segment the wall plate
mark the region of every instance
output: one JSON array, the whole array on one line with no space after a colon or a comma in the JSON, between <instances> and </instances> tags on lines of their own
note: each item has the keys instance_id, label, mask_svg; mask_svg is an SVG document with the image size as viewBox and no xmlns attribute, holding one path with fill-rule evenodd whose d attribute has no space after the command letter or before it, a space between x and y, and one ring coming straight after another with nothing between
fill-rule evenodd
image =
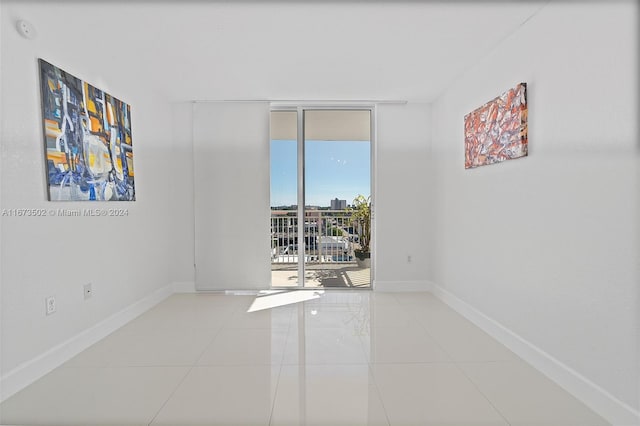
<instances>
[{"instance_id":1,"label":"wall plate","mask_svg":"<svg viewBox=\"0 0 640 426\"><path fill-rule=\"evenodd\" d=\"M56 302L55 297L51 296L46 298L45 297L46 311L46 315L50 315L56 312Z\"/></svg>"},{"instance_id":2,"label":"wall plate","mask_svg":"<svg viewBox=\"0 0 640 426\"><path fill-rule=\"evenodd\" d=\"M35 38L36 34L35 27L29 22L24 20L21 20L17 21L16 26L18 33L23 37L27 39L31 39Z\"/></svg>"}]
</instances>

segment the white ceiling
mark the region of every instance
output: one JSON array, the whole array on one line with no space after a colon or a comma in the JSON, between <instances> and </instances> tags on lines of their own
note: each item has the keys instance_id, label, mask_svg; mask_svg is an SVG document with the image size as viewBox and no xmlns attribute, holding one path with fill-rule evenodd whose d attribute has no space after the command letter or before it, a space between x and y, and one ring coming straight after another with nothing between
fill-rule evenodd
<instances>
[{"instance_id":1,"label":"white ceiling","mask_svg":"<svg viewBox=\"0 0 640 426\"><path fill-rule=\"evenodd\" d=\"M251 2L199 1L175 2L133 1L129 2L85 1L35 1L2 0L4 22L26 19L36 27L40 50L64 58L81 55L93 67L98 66L104 75L145 85L171 101L225 99L325 99L329 100L380 99L431 101L495 45L514 31L546 4L542 2L378 2ZM75 63L74 68L81 78L85 77L81 64ZM66 64L46 55L46 59L63 68ZM517 60L517 53L510 60Z\"/></svg>"}]
</instances>

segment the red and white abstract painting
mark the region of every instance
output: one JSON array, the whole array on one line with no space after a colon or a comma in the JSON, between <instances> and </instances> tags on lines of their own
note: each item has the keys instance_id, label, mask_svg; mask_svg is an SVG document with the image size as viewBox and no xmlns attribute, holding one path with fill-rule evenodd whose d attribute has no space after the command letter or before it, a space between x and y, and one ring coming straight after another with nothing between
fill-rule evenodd
<instances>
[{"instance_id":1,"label":"red and white abstract painting","mask_svg":"<svg viewBox=\"0 0 640 426\"><path fill-rule=\"evenodd\" d=\"M465 169L474 168L479 166L492 164L508 160L527 156L528 152L527 117L527 83L521 83L468 114L464 116L465 136Z\"/></svg>"}]
</instances>

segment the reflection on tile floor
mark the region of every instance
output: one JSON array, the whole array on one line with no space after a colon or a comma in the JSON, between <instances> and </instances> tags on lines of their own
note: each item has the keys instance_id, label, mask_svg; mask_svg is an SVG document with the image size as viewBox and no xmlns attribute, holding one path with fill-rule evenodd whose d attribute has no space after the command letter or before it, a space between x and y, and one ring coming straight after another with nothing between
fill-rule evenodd
<instances>
[{"instance_id":1,"label":"reflection on tile floor","mask_svg":"<svg viewBox=\"0 0 640 426\"><path fill-rule=\"evenodd\" d=\"M323 291L310 297L292 298L297 303L281 304L283 297L275 297L274 308L248 312L256 297L215 294L176 294L90 348L0 405L0 424L129 425L541 425L585 426L606 425L607 422L430 294Z\"/></svg>"}]
</instances>

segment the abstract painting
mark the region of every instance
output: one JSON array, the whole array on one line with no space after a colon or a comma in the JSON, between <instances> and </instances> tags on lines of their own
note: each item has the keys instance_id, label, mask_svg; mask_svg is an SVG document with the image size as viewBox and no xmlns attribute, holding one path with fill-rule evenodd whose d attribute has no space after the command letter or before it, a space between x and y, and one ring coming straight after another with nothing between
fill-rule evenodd
<instances>
[{"instance_id":1,"label":"abstract painting","mask_svg":"<svg viewBox=\"0 0 640 426\"><path fill-rule=\"evenodd\" d=\"M135 196L130 106L116 98L45 61L39 59L43 125L49 201L78 201L82 200L99 201L135 201Z\"/></svg>"},{"instance_id":2,"label":"abstract painting","mask_svg":"<svg viewBox=\"0 0 640 426\"><path fill-rule=\"evenodd\" d=\"M468 114L464 116L465 138L465 169L472 168L527 156L528 152L527 117L527 104L526 83L520 83L515 88L511 89Z\"/></svg>"}]
</instances>

